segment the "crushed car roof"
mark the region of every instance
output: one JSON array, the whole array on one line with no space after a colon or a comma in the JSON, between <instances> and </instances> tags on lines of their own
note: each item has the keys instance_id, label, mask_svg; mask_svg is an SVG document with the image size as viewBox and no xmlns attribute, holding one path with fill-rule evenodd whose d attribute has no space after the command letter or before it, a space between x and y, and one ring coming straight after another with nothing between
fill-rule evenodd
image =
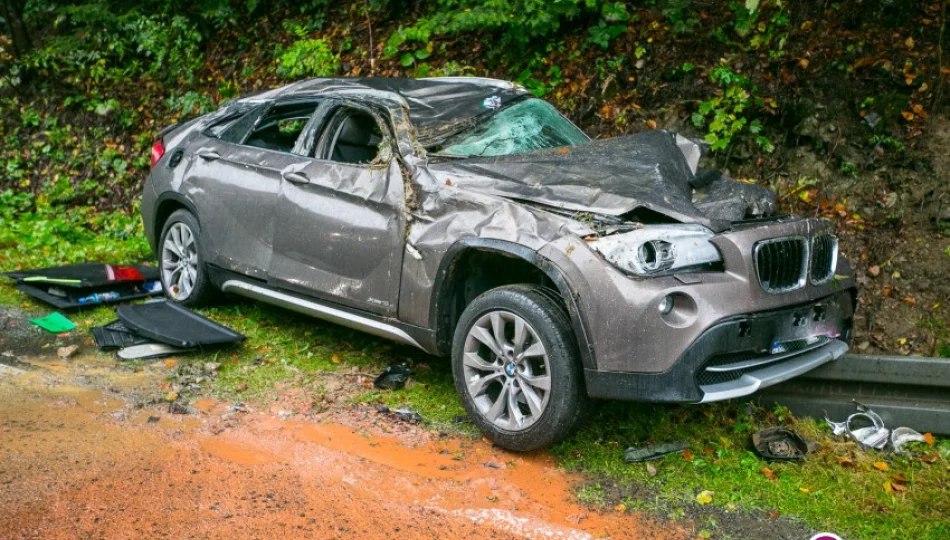
<instances>
[{"instance_id":1,"label":"crushed car roof","mask_svg":"<svg viewBox=\"0 0 950 540\"><path fill-rule=\"evenodd\" d=\"M302 96L330 91L360 89L396 93L408 103L410 120L417 129L428 131L440 131L446 127L470 120L488 111L502 107L512 100L528 95L528 91L519 85L506 81L476 77L446 77L417 79L397 78L325 78L304 80L279 90L277 97Z\"/></svg>"}]
</instances>

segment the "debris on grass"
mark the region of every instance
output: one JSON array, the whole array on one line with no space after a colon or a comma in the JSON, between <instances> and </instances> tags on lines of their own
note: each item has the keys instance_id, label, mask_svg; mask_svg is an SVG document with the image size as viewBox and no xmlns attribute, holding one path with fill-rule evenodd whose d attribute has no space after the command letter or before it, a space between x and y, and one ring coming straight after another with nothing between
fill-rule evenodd
<instances>
[{"instance_id":1,"label":"debris on grass","mask_svg":"<svg viewBox=\"0 0 950 540\"><path fill-rule=\"evenodd\" d=\"M404 408L390 409L387 405L380 404L375 407L380 414L389 414L402 421L412 424L419 424L424 422L424 418L418 413L408 408Z\"/></svg>"},{"instance_id":2,"label":"debris on grass","mask_svg":"<svg viewBox=\"0 0 950 540\"><path fill-rule=\"evenodd\" d=\"M671 454L683 452L689 449L689 445L683 441L675 441L636 448L634 447L629 448L624 452L625 461L632 463L641 462L656 459Z\"/></svg>"},{"instance_id":3,"label":"debris on grass","mask_svg":"<svg viewBox=\"0 0 950 540\"><path fill-rule=\"evenodd\" d=\"M877 413L862 404L855 402L859 412L852 414L843 422L834 422L825 417L825 420L835 436L847 436L853 439L864 449L890 450L896 454L906 456L913 455L903 450L903 446L908 443L917 442L932 444L932 434L922 434L908 427L900 427L890 430L885 427L883 420Z\"/></svg>"},{"instance_id":4,"label":"debris on grass","mask_svg":"<svg viewBox=\"0 0 950 540\"><path fill-rule=\"evenodd\" d=\"M815 450L817 445L812 441L808 441L795 432L782 427L773 427L755 432L752 436L753 447L757 455L769 461L801 461L811 452Z\"/></svg>"},{"instance_id":5,"label":"debris on grass","mask_svg":"<svg viewBox=\"0 0 950 540\"><path fill-rule=\"evenodd\" d=\"M378 389L385 389L398 390L403 388L408 380L412 372L408 364L403 363L389 365L374 381L373 386Z\"/></svg>"},{"instance_id":6,"label":"debris on grass","mask_svg":"<svg viewBox=\"0 0 950 540\"><path fill-rule=\"evenodd\" d=\"M59 312L54 312L44 317L30 319L31 323L49 332L56 334L70 331L76 328L75 324Z\"/></svg>"},{"instance_id":7,"label":"debris on grass","mask_svg":"<svg viewBox=\"0 0 950 540\"><path fill-rule=\"evenodd\" d=\"M912 455L903 450L904 445L911 442L919 442L926 443L927 439L924 435L912 429L905 427L898 427L893 430L891 434L891 447L895 454L907 456Z\"/></svg>"}]
</instances>

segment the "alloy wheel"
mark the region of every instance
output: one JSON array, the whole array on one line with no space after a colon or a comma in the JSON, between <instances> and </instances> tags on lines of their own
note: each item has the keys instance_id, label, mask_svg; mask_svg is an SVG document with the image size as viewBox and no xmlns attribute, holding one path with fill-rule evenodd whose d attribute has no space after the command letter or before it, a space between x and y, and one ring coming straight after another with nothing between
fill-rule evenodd
<instances>
[{"instance_id":1,"label":"alloy wheel","mask_svg":"<svg viewBox=\"0 0 950 540\"><path fill-rule=\"evenodd\" d=\"M189 226L181 222L172 225L166 234L162 249L162 279L163 285L171 298L177 301L186 300L191 294L197 282L198 264L197 245L194 233Z\"/></svg>"},{"instance_id":2,"label":"alloy wheel","mask_svg":"<svg viewBox=\"0 0 950 540\"><path fill-rule=\"evenodd\" d=\"M551 386L550 364L547 353L535 330L521 317L511 312L498 310L483 314L468 331L464 347L462 364L465 385L479 412L496 426L511 431L521 431L533 425L541 416L547 407Z\"/></svg>"}]
</instances>

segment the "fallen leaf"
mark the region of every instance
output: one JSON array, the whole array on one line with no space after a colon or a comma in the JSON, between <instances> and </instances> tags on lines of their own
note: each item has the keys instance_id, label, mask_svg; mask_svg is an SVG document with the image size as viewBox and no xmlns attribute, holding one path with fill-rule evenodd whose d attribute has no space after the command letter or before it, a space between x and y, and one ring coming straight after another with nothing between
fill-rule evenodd
<instances>
[{"instance_id":1,"label":"fallen leaf","mask_svg":"<svg viewBox=\"0 0 950 540\"><path fill-rule=\"evenodd\" d=\"M909 49L913 49L915 43L912 37L908 37L904 42L905 46Z\"/></svg>"},{"instance_id":2,"label":"fallen leaf","mask_svg":"<svg viewBox=\"0 0 950 540\"><path fill-rule=\"evenodd\" d=\"M770 510L767 515L770 520L777 520L780 516L781 515L778 511L774 510Z\"/></svg>"},{"instance_id":3,"label":"fallen leaf","mask_svg":"<svg viewBox=\"0 0 950 540\"><path fill-rule=\"evenodd\" d=\"M914 119L915 115L912 113L908 111L902 111L901 114L905 120L910 121Z\"/></svg>"},{"instance_id":4,"label":"fallen leaf","mask_svg":"<svg viewBox=\"0 0 950 540\"><path fill-rule=\"evenodd\" d=\"M167 401L172 402L178 399L178 395L176 392L172 391L173 392L170 392L165 396Z\"/></svg>"},{"instance_id":5,"label":"fallen leaf","mask_svg":"<svg viewBox=\"0 0 950 540\"><path fill-rule=\"evenodd\" d=\"M619 512L625 512L627 509L626 505L621 503L621 504L616 505L614 509Z\"/></svg>"},{"instance_id":6,"label":"fallen leaf","mask_svg":"<svg viewBox=\"0 0 950 540\"><path fill-rule=\"evenodd\" d=\"M654 477L657 475L657 469L652 465L653 464L648 462L646 468L649 475L649 476Z\"/></svg>"},{"instance_id":7,"label":"fallen leaf","mask_svg":"<svg viewBox=\"0 0 950 540\"><path fill-rule=\"evenodd\" d=\"M836 457L836 459L840 465L841 465L845 467L854 467L854 463L850 458L846 457Z\"/></svg>"},{"instance_id":8,"label":"fallen leaf","mask_svg":"<svg viewBox=\"0 0 950 540\"><path fill-rule=\"evenodd\" d=\"M331 357L331 362L335 364L336 364L340 363L340 359L338 355L337 354L333 354Z\"/></svg>"},{"instance_id":9,"label":"fallen leaf","mask_svg":"<svg viewBox=\"0 0 950 540\"><path fill-rule=\"evenodd\" d=\"M912 106L912 111L923 119L927 119L927 114L924 109L922 105L918 104L916 104Z\"/></svg>"},{"instance_id":10,"label":"fallen leaf","mask_svg":"<svg viewBox=\"0 0 950 540\"><path fill-rule=\"evenodd\" d=\"M915 305L917 302L915 298L910 296L903 298L904 302L911 305Z\"/></svg>"},{"instance_id":11,"label":"fallen leaf","mask_svg":"<svg viewBox=\"0 0 950 540\"><path fill-rule=\"evenodd\" d=\"M165 360L164 365L168 368L174 368L177 363L178 362L174 359L169 359Z\"/></svg>"},{"instance_id":12,"label":"fallen leaf","mask_svg":"<svg viewBox=\"0 0 950 540\"><path fill-rule=\"evenodd\" d=\"M769 468L767 467L763 467L762 466L761 471L766 478L770 481L775 481L776 479L775 473Z\"/></svg>"},{"instance_id":13,"label":"fallen leaf","mask_svg":"<svg viewBox=\"0 0 950 540\"><path fill-rule=\"evenodd\" d=\"M937 453L919 456L912 458L916 461L926 463L935 463L939 457Z\"/></svg>"},{"instance_id":14,"label":"fallen leaf","mask_svg":"<svg viewBox=\"0 0 950 540\"><path fill-rule=\"evenodd\" d=\"M704 490L697 495L696 498L697 503L702 504L708 504L712 502L712 496L714 495L714 491Z\"/></svg>"},{"instance_id":15,"label":"fallen leaf","mask_svg":"<svg viewBox=\"0 0 950 540\"><path fill-rule=\"evenodd\" d=\"M248 389L248 385L245 383L241 383L236 386L236 390L240 392L246 391Z\"/></svg>"},{"instance_id":16,"label":"fallen leaf","mask_svg":"<svg viewBox=\"0 0 950 540\"><path fill-rule=\"evenodd\" d=\"M890 481L885 481L883 485L883 488L885 492L889 494L893 494L894 490Z\"/></svg>"},{"instance_id":17,"label":"fallen leaf","mask_svg":"<svg viewBox=\"0 0 950 540\"><path fill-rule=\"evenodd\" d=\"M564 147L558 148L556 151L556 153L561 154L566 154L570 152L570 148L566 146Z\"/></svg>"},{"instance_id":18,"label":"fallen leaf","mask_svg":"<svg viewBox=\"0 0 950 540\"><path fill-rule=\"evenodd\" d=\"M873 463L873 467L881 471L889 471L889 467L886 463L878 461L880 462L875 462Z\"/></svg>"},{"instance_id":19,"label":"fallen leaf","mask_svg":"<svg viewBox=\"0 0 950 540\"><path fill-rule=\"evenodd\" d=\"M810 493L810 489L803 487L800 487L799 489L801 493L808 494Z\"/></svg>"},{"instance_id":20,"label":"fallen leaf","mask_svg":"<svg viewBox=\"0 0 950 540\"><path fill-rule=\"evenodd\" d=\"M802 58L804 59L799 60L798 65L801 69L807 69L809 65L809 61L810 60Z\"/></svg>"},{"instance_id":21,"label":"fallen leaf","mask_svg":"<svg viewBox=\"0 0 950 540\"><path fill-rule=\"evenodd\" d=\"M687 461L692 462L693 460L693 456L690 450L688 449L687 449L682 452L682 457Z\"/></svg>"},{"instance_id":22,"label":"fallen leaf","mask_svg":"<svg viewBox=\"0 0 950 540\"><path fill-rule=\"evenodd\" d=\"M868 273L874 277L877 277L880 273L881 270L879 265L873 265L868 268Z\"/></svg>"},{"instance_id":23,"label":"fallen leaf","mask_svg":"<svg viewBox=\"0 0 950 540\"><path fill-rule=\"evenodd\" d=\"M647 120L646 125L651 129L657 129L657 124L654 120L650 119L651 120Z\"/></svg>"},{"instance_id":24,"label":"fallen leaf","mask_svg":"<svg viewBox=\"0 0 950 540\"><path fill-rule=\"evenodd\" d=\"M899 483L896 483L892 482L891 485L892 492L905 492L908 490L907 486Z\"/></svg>"},{"instance_id":25,"label":"fallen leaf","mask_svg":"<svg viewBox=\"0 0 950 540\"><path fill-rule=\"evenodd\" d=\"M906 479L903 475L899 474L894 474L892 477L892 481L898 483L906 483Z\"/></svg>"},{"instance_id":26,"label":"fallen leaf","mask_svg":"<svg viewBox=\"0 0 950 540\"><path fill-rule=\"evenodd\" d=\"M934 438L932 434L928 432L928 433L923 434L926 443L931 446L934 444Z\"/></svg>"}]
</instances>

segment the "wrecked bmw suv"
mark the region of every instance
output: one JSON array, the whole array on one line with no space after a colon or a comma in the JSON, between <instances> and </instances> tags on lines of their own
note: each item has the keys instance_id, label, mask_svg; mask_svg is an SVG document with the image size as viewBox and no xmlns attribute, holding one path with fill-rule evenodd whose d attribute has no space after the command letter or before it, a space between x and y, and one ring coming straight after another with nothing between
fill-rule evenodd
<instances>
[{"instance_id":1,"label":"wrecked bmw suv","mask_svg":"<svg viewBox=\"0 0 950 540\"><path fill-rule=\"evenodd\" d=\"M152 149L152 169L144 188L142 211L147 236L158 257L167 296L188 306L207 301L218 290L271 303L450 357L457 389L472 420L496 444L514 450L536 449L562 439L581 423L591 398L688 403L708 402L744 396L807 371L845 353L857 298L851 268L838 254L837 239L829 222L778 214L770 191L697 168L702 148L686 138L659 130L605 140L591 140L553 107L512 83L480 78L330 79L309 80L231 102L217 111L162 131Z\"/></svg>"}]
</instances>

